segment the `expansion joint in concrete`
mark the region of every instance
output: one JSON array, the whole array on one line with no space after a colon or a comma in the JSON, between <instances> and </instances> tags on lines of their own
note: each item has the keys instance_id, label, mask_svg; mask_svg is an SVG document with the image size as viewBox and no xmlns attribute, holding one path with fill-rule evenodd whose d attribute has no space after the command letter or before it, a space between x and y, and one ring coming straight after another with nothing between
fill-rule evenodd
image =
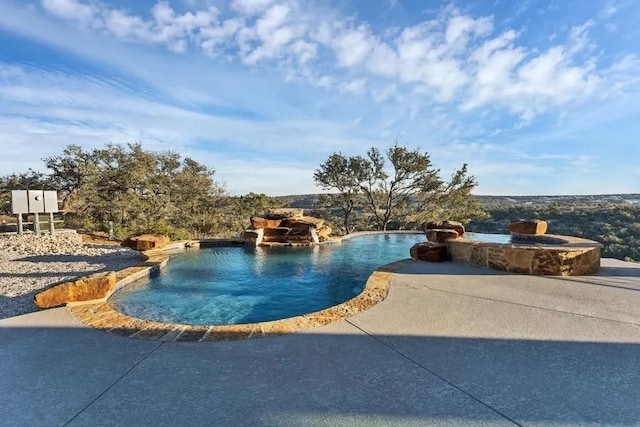
<instances>
[{"instance_id":1,"label":"expansion joint in concrete","mask_svg":"<svg viewBox=\"0 0 640 427\"><path fill-rule=\"evenodd\" d=\"M71 423L86 410L110 390L123 379L131 372L164 344L164 342L160 342L146 354L130 368L126 371L119 377L108 387L100 393L90 402L86 405L64 424L63 423L63 427L67 427Z\"/></svg>"},{"instance_id":2,"label":"expansion joint in concrete","mask_svg":"<svg viewBox=\"0 0 640 427\"><path fill-rule=\"evenodd\" d=\"M365 334L416 366L433 376L437 378L456 390L462 393L471 399L515 425L522 427L522 424L511 418L467 391L427 367L389 344L375 335L371 334L366 330L355 324L349 319L345 319L345 321Z\"/></svg>"}]
</instances>

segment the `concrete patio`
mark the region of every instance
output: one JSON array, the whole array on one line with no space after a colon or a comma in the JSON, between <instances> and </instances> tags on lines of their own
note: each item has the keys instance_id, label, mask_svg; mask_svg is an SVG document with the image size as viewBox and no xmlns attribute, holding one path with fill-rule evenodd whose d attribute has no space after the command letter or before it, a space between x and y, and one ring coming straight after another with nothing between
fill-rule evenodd
<instances>
[{"instance_id":1,"label":"concrete patio","mask_svg":"<svg viewBox=\"0 0 640 427\"><path fill-rule=\"evenodd\" d=\"M565 426L610 425L625 426L640 425L640 265L605 259L598 276L559 278L516 275L451 263L435 264L412 262L393 276L389 298L369 310L342 321L304 333L244 341L166 343L136 340L97 331L80 324L64 307L0 320L0 426L171 426L182 425L239 426L560 425Z\"/></svg>"}]
</instances>

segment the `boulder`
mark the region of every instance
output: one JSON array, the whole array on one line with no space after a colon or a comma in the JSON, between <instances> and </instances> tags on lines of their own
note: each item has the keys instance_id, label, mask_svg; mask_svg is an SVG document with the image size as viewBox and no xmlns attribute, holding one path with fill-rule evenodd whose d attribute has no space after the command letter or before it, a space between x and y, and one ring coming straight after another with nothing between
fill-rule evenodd
<instances>
[{"instance_id":1,"label":"boulder","mask_svg":"<svg viewBox=\"0 0 640 427\"><path fill-rule=\"evenodd\" d=\"M447 221L428 222L423 225L423 230L436 229L452 229L456 231L459 236L463 236L465 232L465 226L461 223L456 221L446 220Z\"/></svg>"},{"instance_id":2,"label":"boulder","mask_svg":"<svg viewBox=\"0 0 640 427\"><path fill-rule=\"evenodd\" d=\"M276 208L268 210L265 214L261 215L266 219L272 220L294 218L298 218L303 216L304 210L300 208Z\"/></svg>"},{"instance_id":3,"label":"boulder","mask_svg":"<svg viewBox=\"0 0 640 427\"><path fill-rule=\"evenodd\" d=\"M414 245L410 248L410 254L412 259L430 262L441 262L447 260L447 252L446 245L441 243L429 242L422 242Z\"/></svg>"},{"instance_id":4,"label":"boulder","mask_svg":"<svg viewBox=\"0 0 640 427\"><path fill-rule=\"evenodd\" d=\"M320 241L324 241L328 240L332 232L331 228L325 225L321 226L323 227L317 229L317 235Z\"/></svg>"},{"instance_id":5,"label":"boulder","mask_svg":"<svg viewBox=\"0 0 640 427\"><path fill-rule=\"evenodd\" d=\"M132 249L140 251L145 251L153 249L159 249L165 246L170 243L170 239L166 236L160 235L154 235L149 234L145 235L142 235L129 238L125 240L121 243L122 246L131 248Z\"/></svg>"},{"instance_id":6,"label":"boulder","mask_svg":"<svg viewBox=\"0 0 640 427\"><path fill-rule=\"evenodd\" d=\"M322 219L317 218L308 216L302 216L300 217L296 217L288 218L283 220L281 225L285 227L296 227L301 225L306 226L313 226L318 229L319 229L323 226L325 221Z\"/></svg>"},{"instance_id":7,"label":"boulder","mask_svg":"<svg viewBox=\"0 0 640 427\"><path fill-rule=\"evenodd\" d=\"M545 234L547 230L547 222L542 220L515 220L510 223L508 228L510 233L518 234L539 235Z\"/></svg>"},{"instance_id":8,"label":"boulder","mask_svg":"<svg viewBox=\"0 0 640 427\"><path fill-rule=\"evenodd\" d=\"M425 232L428 242L443 243L447 240L451 239L455 239L459 237L459 235L457 231L453 229L427 229Z\"/></svg>"},{"instance_id":9,"label":"boulder","mask_svg":"<svg viewBox=\"0 0 640 427\"><path fill-rule=\"evenodd\" d=\"M261 217L255 216L250 217L251 225L254 229L267 228L273 228L281 226L282 220L280 219L266 219Z\"/></svg>"},{"instance_id":10,"label":"boulder","mask_svg":"<svg viewBox=\"0 0 640 427\"><path fill-rule=\"evenodd\" d=\"M35 304L41 308L48 308L63 305L70 302L87 301L105 298L109 296L114 290L116 286L116 272L101 272L70 282L62 283L35 295L34 300Z\"/></svg>"}]
</instances>

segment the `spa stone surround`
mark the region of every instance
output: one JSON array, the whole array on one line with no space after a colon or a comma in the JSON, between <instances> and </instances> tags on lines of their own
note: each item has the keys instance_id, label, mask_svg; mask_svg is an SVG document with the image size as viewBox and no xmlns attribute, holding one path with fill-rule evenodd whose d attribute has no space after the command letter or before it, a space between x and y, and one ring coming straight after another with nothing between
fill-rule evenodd
<instances>
[{"instance_id":1,"label":"spa stone surround","mask_svg":"<svg viewBox=\"0 0 640 427\"><path fill-rule=\"evenodd\" d=\"M539 219L525 220L520 219L510 222L508 229L511 236L509 243L488 242L465 237L465 228L462 223L450 220L424 223L424 229L428 242L420 243L411 248L410 253L413 259L434 262L449 261L509 272L535 275L574 276L595 274L600 266L600 253L602 245L594 241L570 236L545 234L547 230L547 222Z\"/></svg>"},{"instance_id":2,"label":"spa stone surround","mask_svg":"<svg viewBox=\"0 0 640 427\"><path fill-rule=\"evenodd\" d=\"M504 244L481 242L464 238L450 239L445 241L449 258L455 262L510 272L538 275L573 276L596 274L600 266L600 253L602 245L598 242L574 237L557 235L515 235L514 241L519 243Z\"/></svg>"}]
</instances>

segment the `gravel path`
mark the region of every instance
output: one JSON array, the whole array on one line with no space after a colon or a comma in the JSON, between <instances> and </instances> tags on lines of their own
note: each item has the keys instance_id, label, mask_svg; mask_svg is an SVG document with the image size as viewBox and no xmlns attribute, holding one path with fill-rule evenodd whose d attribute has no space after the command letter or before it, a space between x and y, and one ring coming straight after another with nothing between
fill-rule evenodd
<instances>
[{"instance_id":1,"label":"gravel path","mask_svg":"<svg viewBox=\"0 0 640 427\"><path fill-rule=\"evenodd\" d=\"M32 234L14 235L0 235L0 319L40 310L33 302L33 296L38 292L54 284L75 279L97 271L113 271L141 263L140 254L127 248L111 245L82 244L81 236L73 232L59 232L54 236L47 235L37 236Z\"/></svg>"}]
</instances>

